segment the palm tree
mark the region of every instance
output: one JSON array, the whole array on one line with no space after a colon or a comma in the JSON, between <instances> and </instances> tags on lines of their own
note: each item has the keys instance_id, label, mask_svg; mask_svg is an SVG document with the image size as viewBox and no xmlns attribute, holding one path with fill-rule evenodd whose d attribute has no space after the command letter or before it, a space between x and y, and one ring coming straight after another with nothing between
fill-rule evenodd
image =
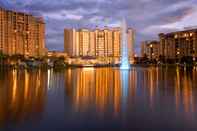
<instances>
[{"instance_id":1,"label":"palm tree","mask_svg":"<svg viewBox=\"0 0 197 131\"><path fill-rule=\"evenodd\" d=\"M4 56L1 50L0 52L0 65L3 65Z\"/></svg>"},{"instance_id":2,"label":"palm tree","mask_svg":"<svg viewBox=\"0 0 197 131\"><path fill-rule=\"evenodd\" d=\"M12 55L10 58L10 60L14 62L14 63L18 63L20 61L24 58L23 56L19 54L14 54L16 55Z\"/></svg>"},{"instance_id":3,"label":"palm tree","mask_svg":"<svg viewBox=\"0 0 197 131\"><path fill-rule=\"evenodd\" d=\"M9 59L9 56L2 53L4 52L0 51L0 65L4 65L7 60Z\"/></svg>"}]
</instances>

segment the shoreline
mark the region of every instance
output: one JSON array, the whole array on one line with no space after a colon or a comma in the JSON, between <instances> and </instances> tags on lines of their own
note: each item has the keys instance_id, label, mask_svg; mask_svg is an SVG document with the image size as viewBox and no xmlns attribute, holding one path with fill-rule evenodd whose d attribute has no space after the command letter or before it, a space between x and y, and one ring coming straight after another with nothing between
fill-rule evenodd
<instances>
[{"instance_id":1,"label":"shoreline","mask_svg":"<svg viewBox=\"0 0 197 131\"><path fill-rule=\"evenodd\" d=\"M12 65L0 65L0 69L28 69L32 70L37 69L60 69L77 68L119 68L120 66L120 64L105 64L89 65L78 65L74 64L70 65L66 64L67 65L60 65L52 67L52 66L47 65L31 66ZM190 68L197 67L197 65L191 64L134 64L130 65L131 69L133 67L178 67L182 68L183 67Z\"/></svg>"}]
</instances>

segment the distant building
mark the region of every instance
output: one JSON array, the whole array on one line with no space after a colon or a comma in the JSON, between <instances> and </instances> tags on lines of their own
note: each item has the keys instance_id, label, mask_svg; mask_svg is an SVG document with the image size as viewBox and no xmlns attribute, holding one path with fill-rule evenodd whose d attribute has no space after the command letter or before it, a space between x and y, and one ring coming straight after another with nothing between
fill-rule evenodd
<instances>
[{"instance_id":1,"label":"distant building","mask_svg":"<svg viewBox=\"0 0 197 131\"><path fill-rule=\"evenodd\" d=\"M48 57L62 57L66 58L67 56L67 54L63 52L57 51L48 51Z\"/></svg>"},{"instance_id":2,"label":"distant building","mask_svg":"<svg viewBox=\"0 0 197 131\"><path fill-rule=\"evenodd\" d=\"M78 56L79 54L79 50L78 52L79 48L80 47L75 47L79 45L76 43L80 43L75 41L79 40L77 39L79 38L75 37L79 35L76 35L76 31L75 29L71 30L69 29L65 29L64 32L64 36L67 36L65 37L64 37L64 41L67 41L66 45L65 43L64 46L65 52L72 56Z\"/></svg>"},{"instance_id":3,"label":"distant building","mask_svg":"<svg viewBox=\"0 0 197 131\"><path fill-rule=\"evenodd\" d=\"M130 63L134 63L135 51L134 52L135 49L134 48L135 34L133 29L128 29L128 33L127 31L128 35L128 41L127 39L128 43L128 49L130 61Z\"/></svg>"},{"instance_id":4,"label":"distant building","mask_svg":"<svg viewBox=\"0 0 197 131\"><path fill-rule=\"evenodd\" d=\"M146 44L147 46L147 41L143 41L141 44L141 57L145 57L147 53L146 49L147 50Z\"/></svg>"},{"instance_id":5,"label":"distant building","mask_svg":"<svg viewBox=\"0 0 197 131\"><path fill-rule=\"evenodd\" d=\"M197 56L197 29L193 29L191 30L187 30L183 31L175 32L164 34L163 33L159 34L160 42L160 55L165 57L167 59L180 59L185 56L193 57L195 59Z\"/></svg>"},{"instance_id":6,"label":"distant building","mask_svg":"<svg viewBox=\"0 0 197 131\"><path fill-rule=\"evenodd\" d=\"M80 31L79 29L79 55L82 56L89 56L90 54L90 34L89 30L85 29L81 29ZM77 44L72 44L75 45Z\"/></svg>"},{"instance_id":7,"label":"distant building","mask_svg":"<svg viewBox=\"0 0 197 131\"><path fill-rule=\"evenodd\" d=\"M119 28L109 28L105 27L104 29L100 29L96 28L95 30L85 29L77 29L79 30L73 29L65 29L64 32L64 38L65 52L71 57L91 57L100 58L98 57L115 58L119 60L120 60L121 54L121 41L122 43L121 36L121 29ZM129 55L132 56L134 55L133 51L134 37L134 33L132 29L128 29L128 39Z\"/></svg>"},{"instance_id":8,"label":"distant building","mask_svg":"<svg viewBox=\"0 0 197 131\"><path fill-rule=\"evenodd\" d=\"M4 54L11 55L23 55L27 57L37 57L45 55L46 51L45 46L45 24L43 19L41 18L35 17L29 14L18 12L8 10L1 8L0 9L0 52L1 50Z\"/></svg>"},{"instance_id":9,"label":"distant building","mask_svg":"<svg viewBox=\"0 0 197 131\"><path fill-rule=\"evenodd\" d=\"M159 49L160 45L158 41L144 41L143 43L142 41L141 48L141 56L144 57L146 56L147 58L151 60L151 59L154 60L158 60L159 58Z\"/></svg>"}]
</instances>

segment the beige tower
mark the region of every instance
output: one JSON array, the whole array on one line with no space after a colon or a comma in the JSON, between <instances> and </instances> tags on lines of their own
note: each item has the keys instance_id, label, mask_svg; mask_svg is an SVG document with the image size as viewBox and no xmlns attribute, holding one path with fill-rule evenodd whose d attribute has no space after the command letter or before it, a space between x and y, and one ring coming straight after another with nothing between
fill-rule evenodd
<instances>
[{"instance_id":1,"label":"beige tower","mask_svg":"<svg viewBox=\"0 0 197 131\"><path fill-rule=\"evenodd\" d=\"M68 55L72 57L76 57L79 56L79 33L74 29L65 29L64 32L64 47L65 51Z\"/></svg>"},{"instance_id":2,"label":"beige tower","mask_svg":"<svg viewBox=\"0 0 197 131\"><path fill-rule=\"evenodd\" d=\"M106 27L102 29L89 30L91 29L77 29L79 30L71 29L65 29L64 33L65 45L65 52L71 57L80 57L91 58L89 57L96 58L101 58L103 61L103 57L106 60L114 60L116 64L120 62L121 52L121 28L110 28ZM127 33L128 39L129 54L132 62L134 54L133 48L134 44L134 33L132 29L128 29Z\"/></svg>"},{"instance_id":3,"label":"beige tower","mask_svg":"<svg viewBox=\"0 0 197 131\"><path fill-rule=\"evenodd\" d=\"M95 46L96 46L95 34L94 31L90 31L90 37L89 50L89 56L95 56L96 54Z\"/></svg>"},{"instance_id":4,"label":"beige tower","mask_svg":"<svg viewBox=\"0 0 197 131\"><path fill-rule=\"evenodd\" d=\"M117 28L113 30L113 54L115 58L119 58L121 55L121 33L120 28Z\"/></svg>"},{"instance_id":5,"label":"beige tower","mask_svg":"<svg viewBox=\"0 0 197 131\"><path fill-rule=\"evenodd\" d=\"M79 32L79 55L83 57L84 56L89 56L89 52L90 40L90 34L89 30L85 29L80 29Z\"/></svg>"},{"instance_id":6,"label":"beige tower","mask_svg":"<svg viewBox=\"0 0 197 131\"><path fill-rule=\"evenodd\" d=\"M31 15L32 14L29 14L18 12L7 10L0 8L0 49L4 54L11 55L23 55L27 57L39 57L45 55L45 24L43 18L39 18Z\"/></svg>"},{"instance_id":7,"label":"beige tower","mask_svg":"<svg viewBox=\"0 0 197 131\"><path fill-rule=\"evenodd\" d=\"M134 30L132 29L128 29L127 36L128 34L128 41L127 39L128 43L128 46L129 60L132 65L134 62L134 54L135 56L134 47L134 40L135 42L134 37Z\"/></svg>"}]
</instances>

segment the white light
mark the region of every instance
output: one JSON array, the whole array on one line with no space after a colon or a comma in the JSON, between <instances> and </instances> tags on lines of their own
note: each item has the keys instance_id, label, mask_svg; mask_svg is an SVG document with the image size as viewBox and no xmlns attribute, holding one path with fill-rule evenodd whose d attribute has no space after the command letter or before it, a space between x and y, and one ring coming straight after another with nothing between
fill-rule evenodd
<instances>
[{"instance_id":1,"label":"white light","mask_svg":"<svg viewBox=\"0 0 197 131\"><path fill-rule=\"evenodd\" d=\"M123 20L122 25L122 52L121 67L120 68L124 70L126 70L130 69L130 65L128 55L128 49L127 36L127 32L126 34L127 30L126 22L127 21Z\"/></svg>"}]
</instances>

